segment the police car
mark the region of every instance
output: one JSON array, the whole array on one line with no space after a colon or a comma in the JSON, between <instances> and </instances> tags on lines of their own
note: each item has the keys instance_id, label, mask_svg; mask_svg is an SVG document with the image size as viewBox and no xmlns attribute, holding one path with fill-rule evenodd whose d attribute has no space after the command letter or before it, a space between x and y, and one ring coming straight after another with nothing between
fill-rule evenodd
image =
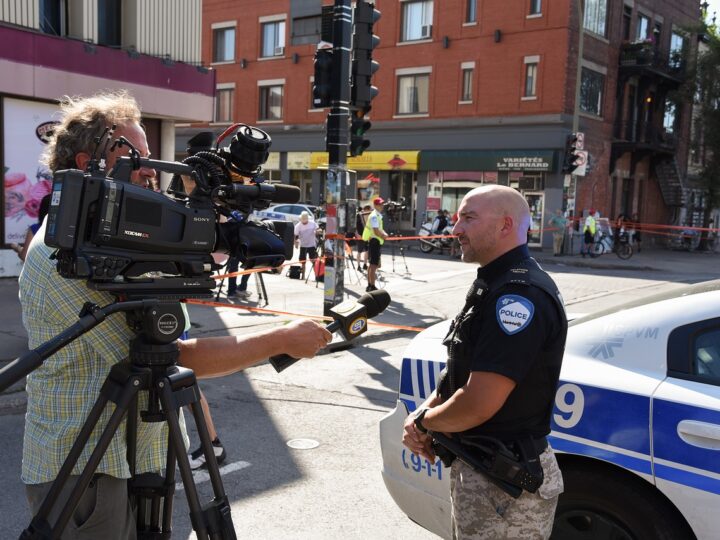
<instances>
[{"instance_id":1,"label":"police car","mask_svg":"<svg viewBox=\"0 0 720 540\"><path fill-rule=\"evenodd\" d=\"M320 226L325 222L324 212L317 206L302 204L280 204L271 206L264 210L258 211L254 214L262 219L267 219L283 221L290 221L295 224L299 222L301 213L305 211L309 213L309 219L317 221Z\"/></svg>"},{"instance_id":2,"label":"police car","mask_svg":"<svg viewBox=\"0 0 720 540\"><path fill-rule=\"evenodd\" d=\"M715 539L720 538L720 280L687 287L573 320L570 324L564 362L556 394L549 441L555 450L566 486L558 505L552 538L637 539ZM401 443L403 423L408 413L414 411L432 392L446 359L446 350L441 342L449 327L449 321L434 326L419 334L409 345L402 361L399 396L396 408L379 422L385 485L396 503L415 522L446 539L450 537L449 472L439 460L433 464L411 453Z\"/></svg>"}]
</instances>

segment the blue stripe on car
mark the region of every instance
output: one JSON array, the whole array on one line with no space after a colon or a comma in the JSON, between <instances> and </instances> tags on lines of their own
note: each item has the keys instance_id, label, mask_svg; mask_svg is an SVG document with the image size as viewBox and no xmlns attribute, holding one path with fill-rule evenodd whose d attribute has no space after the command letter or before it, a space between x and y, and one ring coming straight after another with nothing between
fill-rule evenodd
<instances>
[{"instance_id":1,"label":"blue stripe on car","mask_svg":"<svg viewBox=\"0 0 720 540\"><path fill-rule=\"evenodd\" d=\"M681 462L692 467L715 472L720 474L720 455L718 451L689 444L681 439L678 433L678 424L684 420L688 420L707 423L707 424L720 425L720 411L659 399L653 400L654 454L656 458L674 462Z\"/></svg>"},{"instance_id":2,"label":"blue stripe on car","mask_svg":"<svg viewBox=\"0 0 720 540\"><path fill-rule=\"evenodd\" d=\"M677 425L682 420L693 420L720 425L720 411L657 399L653 400L654 448L655 458L668 462L651 464L649 432L650 426L650 397L560 380L558 386L571 385L581 391L584 401L581 417L569 428L558 426L556 418L567 425L572 413L563 412L555 404L551 425L553 433L549 438L553 447L560 451L592 457L613 463L627 469L658 478L715 494L720 494L720 479L683 469L687 466L720 474L720 461L716 450L705 449L687 444L677 435ZM430 390L434 390L436 384L435 369L443 369L446 363L417 359L403 358L400 380L400 399L411 413L425 400L424 376L428 378ZM568 440L564 435L582 440ZM412 371L418 374L413 381Z\"/></svg>"}]
</instances>

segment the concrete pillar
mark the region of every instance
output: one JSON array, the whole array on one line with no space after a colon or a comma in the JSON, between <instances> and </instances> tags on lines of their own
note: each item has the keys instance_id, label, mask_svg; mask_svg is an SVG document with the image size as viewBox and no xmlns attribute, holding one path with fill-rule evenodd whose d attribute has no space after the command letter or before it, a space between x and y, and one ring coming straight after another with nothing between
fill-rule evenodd
<instances>
[{"instance_id":1,"label":"concrete pillar","mask_svg":"<svg viewBox=\"0 0 720 540\"><path fill-rule=\"evenodd\" d=\"M159 159L165 161L175 161L175 123L170 120L161 120L160 147L160 155ZM160 175L160 185L162 190L165 191L169 185L172 175L166 172L162 172Z\"/></svg>"}]
</instances>

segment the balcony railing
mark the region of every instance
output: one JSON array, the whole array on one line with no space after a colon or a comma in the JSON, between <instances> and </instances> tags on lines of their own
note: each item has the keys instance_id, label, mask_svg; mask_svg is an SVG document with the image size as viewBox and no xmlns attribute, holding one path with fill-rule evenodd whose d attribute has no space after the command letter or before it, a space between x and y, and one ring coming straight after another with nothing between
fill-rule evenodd
<instances>
[{"instance_id":1,"label":"balcony railing","mask_svg":"<svg viewBox=\"0 0 720 540\"><path fill-rule=\"evenodd\" d=\"M677 140L676 136L673 132L662 127L647 123L638 123L626 122L624 123L616 124L614 135L618 143L628 143L648 146L673 152L677 145Z\"/></svg>"},{"instance_id":2,"label":"balcony railing","mask_svg":"<svg viewBox=\"0 0 720 540\"><path fill-rule=\"evenodd\" d=\"M661 73L676 79L682 80L685 76L685 61L681 52L675 51L668 53L657 48L653 42L642 42L626 43L622 45L620 53L620 68L635 68L646 69Z\"/></svg>"}]
</instances>

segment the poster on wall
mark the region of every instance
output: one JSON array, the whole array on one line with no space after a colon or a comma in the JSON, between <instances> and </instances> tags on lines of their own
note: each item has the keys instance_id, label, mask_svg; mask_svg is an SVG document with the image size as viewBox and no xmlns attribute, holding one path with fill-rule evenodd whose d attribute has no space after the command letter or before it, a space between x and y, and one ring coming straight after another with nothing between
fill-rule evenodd
<instances>
[{"instance_id":1,"label":"poster on wall","mask_svg":"<svg viewBox=\"0 0 720 540\"><path fill-rule=\"evenodd\" d=\"M4 147L3 152L4 161L2 165L4 190L4 243L23 243L29 226L38 222L38 213L41 200L50 193L52 176L47 168L38 161L56 122L57 106L48 104L15 99L5 98L3 102L4 119L3 134Z\"/></svg>"}]
</instances>

